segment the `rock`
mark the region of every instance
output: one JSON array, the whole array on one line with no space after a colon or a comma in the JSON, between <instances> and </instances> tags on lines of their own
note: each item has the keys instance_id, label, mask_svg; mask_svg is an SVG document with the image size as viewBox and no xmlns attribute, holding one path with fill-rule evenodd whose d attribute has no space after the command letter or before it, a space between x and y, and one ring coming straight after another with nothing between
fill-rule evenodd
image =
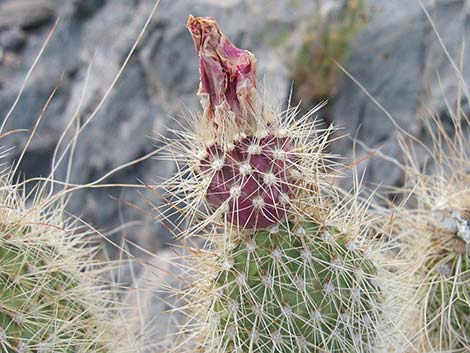
<instances>
[{"instance_id":1,"label":"rock","mask_svg":"<svg viewBox=\"0 0 470 353\"><path fill-rule=\"evenodd\" d=\"M355 79L361 83L365 88L394 118L399 125L412 133L416 132L417 124L416 114L419 108L422 88L425 37L429 30L429 26L418 3L402 0L393 2L378 0L371 2L370 22L357 36L351 45L351 55L345 67ZM355 83L344 77L344 83L333 104L332 112L335 122L354 137L362 141L373 149L386 146L387 152L392 152L396 156L397 151L392 151L395 144L393 123ZM394 184L398 176L391 164L384 168L382 159L376 158L362 164L363 169L367 168L367 181L376 182L383 181L387 184ZM343 140L343 142L332 145L335 151L351 156L352 140ZM359 148L356 159L361 160L368 153Z\"/></svg>"},{"instance_id":2,"label":"rock","mask_svg":"<svg viewBox=\"0 0 470 353\"><path fill-rule=\"evenodd\" d=\"M128 310L124 313L126 320L136 333L144 334L151 343L143 352L147 353L165 351L172 346L172 337L177 331L178 325L183 323L182 314L172 311L178 305L178 298L169 290L169 286L174 289L181 288L182 280L178 277L183 271L178 267L179 261L176 257L175 253L169 250L163 250L148 259L143 266L136 263L124 264L119 271L121 277L130 279L128 286L132 288L124 299L126 306L135 310Z\"/></svg>"},{"instance_id":3,"label":"rock","mask_svg":"<svg viewBox=\"0 0 470 353\"><path fill-rule=\"evenodd\" d=\"M106 0L73 0L73 5L75 8L75 12L77 16L81 18L85 18L92 15L97 12L100 8L104 6L106 2Z\"/></svg>"},{"instance_id":4,"label":"rock","mask_svg":"<svg viewBox=\"0 0 470 353\"><path fill-rule=\"evenodd\" d=\"M447 103L454 108L458 97L459 82L461 78L467 81L470 76L470 68L466 63L465 59L470 50L470 44L466 39L470 31L468 24L468 18L470 14L470 7L468 2L462 0L444 1L442 0L437 2L435 6L429 10L429 14L442 41L442 45L433 29L430 29L427 38L428 45L426 49L426 53L424 69L424 77L425 89L428 96L426 103L431 105L433 109L446 115L447 111ZM463 95L469 96L468 88L464 84L463 91ZM445 51L447 51L452 59L453 63L450 62ZM464 103L464 109L468 112L468 108ZM464 61L461 61L462 53ZM441 46L444 45L445 49Z\"/></svg>"},{"instance_id":5,"label":"rock","mask_svg":"<svg viewBox=\"0 0 470 353\"><path fill-rule=\"evenodd\" d=\"M446 114L445 102L442 98L442 93L448 98L451 105L455 103L457 79L456 74L439 43L430 23L418 1L398 0L398 1L374 0L369 2L371 10L371 20L357 36L351 45L351 54L345 66L348 71L393 118L398 126L411 135L420 136L423 116L427 114L423 109L424 104L433 106L437 113ZM351 135L351 139L336 143L332 146L335 152L352 157L354 137L366 144L371 150L377 149L390 157L401 160L400 150L396 146L395 134L399 130L384 112L354 83L344 76L342 87L332 106L332 114L336 123ZM465 23L468 13L468 5L463 1L441 1L425 3L446 46L457 63L462 45L462 38L468 37L470 30ZM355 160L368 159L359 164L361 171L365 173L365 180L368 185L374 187L379 183L387 185L400 185L403 176L397 167L379 157L368 157L368 151L357 146ZM468 67L464 65L463 76L468 79L470 72Z\"/></svg>"},{"instance_id":6,"label":"rock","mask_svg":"<svg viewBox=\"0 0 470 353\"><path fill-rule=\"evenodd\" d=\"M14 27L4 32L0 32L0 46L5 50L17 52L23 47L26 42L26 35L19 27Z\"/></svg>"},{"instance_id":7,"label":"rock","mask_svg":"<svg viewBox=\"0 0 470 353\"><path fill-rule=\"evenodd\" d=\"M0 30L9 27L20 27L26 29L33 28L48 22L55 17L54 4L54 0L9 0L3 3L0 3Z\"/></svg>"}]
</instances>

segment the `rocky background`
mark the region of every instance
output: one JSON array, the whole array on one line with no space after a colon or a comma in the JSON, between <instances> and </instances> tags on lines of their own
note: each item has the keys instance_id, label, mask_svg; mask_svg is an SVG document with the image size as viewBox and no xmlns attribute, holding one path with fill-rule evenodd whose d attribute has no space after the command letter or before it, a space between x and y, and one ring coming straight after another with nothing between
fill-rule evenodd
<instances>
[{"instance_id":1,"label":"rocky background","mask_svg":"<svg viewBox=\"0 0 470 353\"><path fill-rule=\"evenodd\" d=\"M148 154L160 145L156 136L170 136L168 128L176 125L180 115L199 105L195 93L198 86L198 62L185 22L189 14L215 17L226 34L240 47L251 50L258 57L258 71L285 107L290 90L299 51L307 40L311 23L315 21L313 0L162 0L154 17L118 82L96 114L77 139L69 182L80 184L92 182L120 165ZM54 151L64 130L71 121L73 132L78 124L84 124L97 108L117 74L152 9L154 0L0 0L0 116L5 117L14 103L29 70L35 61L47 36L57 21L57 27L27 81L21 96L3 131L32 128L52 91L57 90L45 113L35 137L21 165L22 177L49 176ZM351 39L343 64L348 71L395 120L404 130L422 138L422 119L429 108L446 117L448 104L455 105L458 81L455 69L449 62L448 55L459 65L461 50L468 52L469 12L468 0L423 1L433 21L428 19L418 0L367 0L366 19ZM110 237L118 243L125 237L150 252L168 256L161 250L172 241L172 233L148 212L143 212L138 208L148 209L159 201L158 193L142 189L116 187L79 191L70 201L68 209L96 227L109 232L127 224L124 230L120 229ZM342 128L341 133L361 140L369 146L400 159L395 137L396 128L386 113L351 80L340 72L336 76L329 97L329 104L323 116L327 123L333 122ZM174 172L174 164L156 158L121 170L104 181L109 184L153 184ZM398 169L378 158L371 158L359 165L371 186L382 182L389 185L399 185L402 177ZM28 137L27 133L19 132L2 140L4 148L17 146L8 153L11 160L17 159ZM360 160L368 153L358 148L352 156L353 138L332 145L333 150L351 160ZM322 15L332 21L344 0L323 0ZM54 176L60 180L67 179L67 159L59 165ZM320 96L313 94L302 102L303 109L314 106ZM469 79L470 68L463 63L462 76ZM71 137L69 132L59 151L63 151ZM439 33L449 53L444 51L435 30ZM294 87L294 102L299 98ZM306 78L312 82L318 77Z\"/></svg>"},{"instance_id":2,"label":"rocky background","mask_svg":"<svg viewBox=\"0 0 470 353\"><path fill-rule=\"evenodd\" d=\"M154 139L161 135L168 136L167 127L173 126L179 115L197 106L196 90L198 83L197 59L185 23L188 14L216 16L227 35L239 46L250 50L258 56L258 70L282 102L288 96L295 67L295 49L300 48L305 29L305 21L314 10L310 1L163 0L135 54L104 104L78 139L70 181L83 184L97 179L118 166L151 152L159 143ZM58 25L27 82L24 91L7 124L7 130L33 127L46 101L57 84L58 89L47 109L37 134L22 164L21 170L28 177L48 175L54 150L65 128L77 115L82 125L97 107L125 59L154 4L151 0L0 0L0 116L6 116L16 98L25 77L56 20ZM438 98L443 91L450 101L457 82L455 73L439 43L431 25L418 1L401 0L395 1L369 0L367 11L367 22L352 39L345 67L404 129L414 134L420 133L420 116L425 103L434 102L436 111L445 113L446 103L443 99L429 99L429 93ZM172 240L171 235L155 220L126 204L149 208L135 189L104 188L76 193L70 202L70 210L98 228L109 230L131 221L136 225L125 230L135 242L153 252ZM372 148L380 146L383 152L397 156L393 123L358 86L344 75L338 75L336 93L330 100L326 119L344 129L340 132L356 137ZM429 12L451 56L458 60L468 29L468 6L464 0L427 2ZM173 164L164 161L148 160L114 174L104 182L119 184L154 183L173 172ZM395 184L400 182L399 170L383 165L383 160L370 160L367 164L367 181ZM20 132L3 145L17 147L9 155L16 159L28 135ZM351 155L351 138L331 147L341 155ZM325 1L324 11L333 12L340 1ZM66 176L67 163L61 163L56 174L60 180ZM159 197L154 193L143 192L150 203ZM306 101L303 105L315 105L319 101ZM464 64L463 76L469 73ZM285 32L290 34L286 45ZM355 158L362 159L360 150Z\"/></svg>"}]
</instances>

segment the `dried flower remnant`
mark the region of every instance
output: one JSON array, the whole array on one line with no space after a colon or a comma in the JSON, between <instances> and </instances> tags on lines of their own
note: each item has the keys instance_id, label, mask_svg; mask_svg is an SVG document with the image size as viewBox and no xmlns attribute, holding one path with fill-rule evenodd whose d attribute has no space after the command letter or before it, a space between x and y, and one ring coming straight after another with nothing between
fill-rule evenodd
<instances>
[{"instance_id":1,"label":"dried flower remnant","mask_svg":"<svg viewBox=\"0 0 470 353\"><path fill-rule=\"evenodd\" d=\"M240 138L242 134L249 134L251 129L256 128L257 123L256 108L257 101L256 90L256 59L253 54L248 51L237 48L220 30L215 20L211 18L196 18L189 16L188 27L192 35L200 61L200 86L198 94L201 98L201 103L203 107L205 128L219 144L231 143ZM216 136L223 136L226 140L221 140Z\"/></svg>"}]
</instances>

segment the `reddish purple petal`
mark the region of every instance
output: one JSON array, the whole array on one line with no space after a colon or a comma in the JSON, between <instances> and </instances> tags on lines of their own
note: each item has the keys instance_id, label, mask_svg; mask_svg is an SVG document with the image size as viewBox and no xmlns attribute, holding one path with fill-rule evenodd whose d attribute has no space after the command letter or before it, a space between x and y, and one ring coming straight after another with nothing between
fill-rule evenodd
<instances>
[{"instance_id":1,"label":"reddish purple petal","mask_svg":"<svg viewBox=\"0 0 470 353\"><path fill-rule=\"evenodd\" d=\"M210 111L206 112L209 119L213 119L214 112L216 108L226 103L229 110L233 112L241 122L248 117L252 110L253 98L256 87L256 58L248 51L237 48L220 30L216 21L209 17L194 17L190 16L188 20L188 27L192 35L196 50L200 59L200 87L199 94L208 94Z\"/></svg>"}]
</instances>

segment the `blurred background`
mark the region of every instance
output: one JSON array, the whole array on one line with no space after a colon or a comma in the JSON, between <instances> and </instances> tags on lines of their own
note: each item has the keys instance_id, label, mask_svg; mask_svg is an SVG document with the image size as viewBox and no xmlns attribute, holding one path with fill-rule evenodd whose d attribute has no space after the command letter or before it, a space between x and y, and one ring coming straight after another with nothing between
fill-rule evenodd
<instances>
[{"instance_id":1,"label":"blurred background","mask_svg":"<svg viewBox=\"0 0 470 353\"><path fill-rule=\"evenodd\" d=\"M304 112L326 99L329 104L318 114L325 123L333 123L340 128L339 134L349 136L331 145L332 151L344 156L346 163L361 161L358 166L365 174L365 182L372 187L378 183L400 185L402 176L396 168L357 146L353 156L353 139L358 139L371 148L400 159L394 136L396 130L389 118L334 62L340 63L390 114L403 129L423 139L420 120L432 111L446 116L448 105L456 104L456 75L434 31L435 26L451 57L459 64L461 51L466 49L470 23L468 1L460 0L422 1L433 21L429 19L417 0L163 0L124 72L102 107L77 140L69 182L80 184L94 181L118 166L147 154L159 146L158 135L166 136L181 114L198 107L198 61L191 38L185 26L188 15L215 17L226 34L237 46L250 50L257 56L259 77L264 80L281 106L285 107L292 92L292 104L300 104ZM22 164L20 177L49 176L54 151L65 128L71 122L83 124L97 107L124 61L154 5L152 0L0 0L0 116L5 117L15 101L27 74L55 23L59 19L56 29L26 83L24 91L7 124L7 129L32 129L52 91L57 88ZM158 203L158 194L150 191L116 187L81 191L70 199L69 210L97 228L110 233L124 224L129 225L110 237L118 243L124 237L153 253L157 253L174 240L166 228L147 213L135 208L151 209L148 203ZM123 184L153 184L175 172L172 162L150 159L112 175L104 182ZM10 160L17 159L28 137L28 133L17 133L1 141L5 148L15 146L9 155ZM67 178L67 163L62 163L54 176L60 180ZM462 65L463 78L469 78L468 65Z\"/></svg>"}]
</instances>

